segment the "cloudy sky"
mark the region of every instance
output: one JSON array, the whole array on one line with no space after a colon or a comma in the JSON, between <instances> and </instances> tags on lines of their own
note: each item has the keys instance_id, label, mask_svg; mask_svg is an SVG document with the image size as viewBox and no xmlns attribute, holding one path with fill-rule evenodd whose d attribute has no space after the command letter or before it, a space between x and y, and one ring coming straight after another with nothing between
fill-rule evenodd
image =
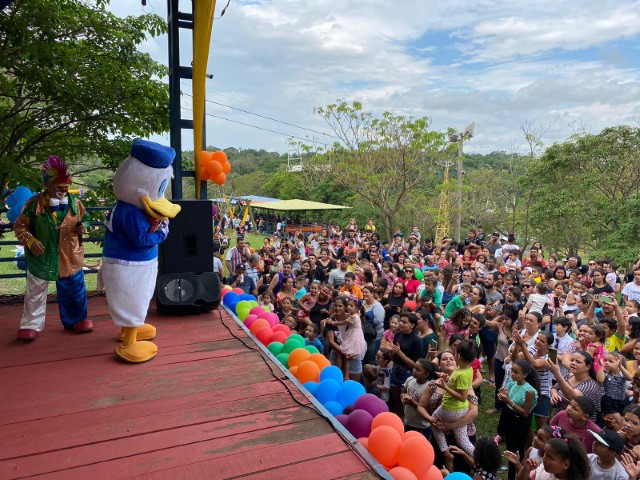
<instances>
[{"instance_id":1,"label":"cloudy sky","mask_svg":"<svg viewBox=\"0 0 640 480\"><path fill-rule=\"evenodd\" d=\"M499 150L526 152L521 126L527 122L545 130L544 143L562 141L577 131L599 132L602 128L619 124L638 126L640 119L640 2L629 0L534 0L489 0L434 2L423 0L231 0L223 18L218 18L227 1L218 0L207 71L215 77L207 82L207 144L222 147L253 148L287 152L287 137L294 136L309 143L330 144L334 141L330 128L313 113L314 107L325 106L339 98L362 101L365 111L430 117L434 129L445 131L449 126L461 130L474 120L477 135L465 145L465 151L483 153ZM166 0L148 0L145 8L139 0L112 0L110 10L121 16L154 12L166 18ZM151 39L142 47L161 62L167 63L167 37ZM192 53L189 33L183 35L182 65L189 65ZM183 96L183 117L190 117L191 97ZM193 141L185 134L184 148L191 149ZM190 81L182 82L183 92L190 94ZM190 2L183 1L182 11L189 11Z\"/></svg>"}]
</instances>

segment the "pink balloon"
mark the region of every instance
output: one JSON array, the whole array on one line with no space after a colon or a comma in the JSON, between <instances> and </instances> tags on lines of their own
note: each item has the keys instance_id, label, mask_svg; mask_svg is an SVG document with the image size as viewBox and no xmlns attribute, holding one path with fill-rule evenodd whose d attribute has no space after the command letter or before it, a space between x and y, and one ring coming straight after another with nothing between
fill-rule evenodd
<instances>
[{"instance_id":1,"label":"pink balloon","mask_svg":"<svg viewBox=\"0 0 640 480\"><path fill-rule=\"evenodd\" d=\"M258 317L258 316L254 314L250 314L246 316L243 322L246 324L247 321L251 321L251 322L257 319Z\"/></svg>"},{"instance_id":2,"label":"pink balloon","mask_svg":"<svg viewBox=\"0 0 640 480\"><path fill-rule=\"evenodd\" d=\"M256 306L252 308L249 313L253 315L259 316L259 314L265 311L263 307L259 306Z\"/></svg>"},{"instance_id":3,"label":"pink balloon","mask_svg":"<svg viewBox=\"0 0 640 480\"><path fill-rule=\"evenodd\" d=\"M269 312L267 317L264 317L269 323L271 327L273 327L279 324L279 318L277 314Z\"/></svg>"},{"instance_id":4,"label":"pink balloon","mask_svg":"<svg viewBox=\"0 0 640 480\"><path fill-rule=\"evenodd\" d=\"M263 311L257 314L259 318L268 319L268 316L271 315L271 312L268 312L263 309Z\"/></svg>"},{"instance_id":5,"label":"pink balloon","mask_svg":"<svg viewBox=\"0 0 640 480\"><path fill-rule=\"evenodd\" d=\"M248 328L250 329L252 324L259 318L254 315L249 315L249 316L245 318L244 325Z\"/></svg>"}]
</instances>

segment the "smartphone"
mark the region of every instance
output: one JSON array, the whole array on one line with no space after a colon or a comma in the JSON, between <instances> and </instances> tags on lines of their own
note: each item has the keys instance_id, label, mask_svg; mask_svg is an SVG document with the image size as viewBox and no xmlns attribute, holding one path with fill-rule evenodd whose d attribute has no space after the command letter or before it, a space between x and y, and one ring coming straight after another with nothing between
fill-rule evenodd
<instances>
[{"instance_id":1,"label":"smartphone","mask_svg":"<svg viewBox=\"0 0 640 480\"><path fill-rule=\"evenodd\" d=\"M549 358L553 363L557 363L557 356L558 352L556 348L550 348L549 351L549 355L548 353Z\"/></svg>"},{"instance_id":2,"label":"smartphone","mask_svg":"<svg viewBox=\"0 0 640 480\"><path fill-rule=\"evenodd\" d=\"M555 299L554 297L554 302L555 308L559 308L560 304L560 300L557 296Z\"/></svg>"},{"instance_id":3,"label":"smartphone","mask_svg":"<svg viewBox=\"0 0 640 480\"><path fill-rule=\"evenodd\" d=\"M612 299L611 297L605 295L601 295L598 297L598 301L601 303L610 303Z\"/></svg>"}]
</instances>

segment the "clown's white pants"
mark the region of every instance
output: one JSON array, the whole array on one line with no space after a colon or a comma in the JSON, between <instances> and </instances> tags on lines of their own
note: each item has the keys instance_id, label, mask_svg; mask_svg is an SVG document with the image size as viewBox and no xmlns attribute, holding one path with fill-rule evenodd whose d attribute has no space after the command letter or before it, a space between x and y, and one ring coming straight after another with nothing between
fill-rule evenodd
<instances>
[{"instance_id":1,"label":"clown's white pants","mask_svg":"<svg viewBox=\"0 0 640 480\"><path fill-rule=\"evenodd\" d=\"M115 324L120 327L138 327L143 324L147 315L149 305L154 293L158 269L157 258L146 262L130 262L104 257L101 268L102 280L104 284L110 314Z\"/></svg>"}]
</instances>

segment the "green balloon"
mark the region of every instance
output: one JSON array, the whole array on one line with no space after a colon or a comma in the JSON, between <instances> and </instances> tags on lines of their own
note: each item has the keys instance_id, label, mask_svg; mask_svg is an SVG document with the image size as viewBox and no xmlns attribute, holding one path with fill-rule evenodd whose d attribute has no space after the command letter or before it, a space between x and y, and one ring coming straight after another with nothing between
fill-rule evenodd
<instances>
[{"instance_id":1,"label":"green balloon","mask_svg":"<svg viewBox=\"0 0 640 480\"><path fill-rule=\"evenodd\" d=\"M257 301L253 300L250 300L249 303L251 304L251 308L258 306L259 306Z\"/></svg>"},{"instance_id":2,"label":"green balloon","mask_svg":"<svg viewBox=\"0 0 640 480\"><path fill-rule=\"evenodd\" d=\"M249 314L250 310L248 309L238 309L236 312L237 317L242 321L244 321Z\"/></svg>"},{"instance_id":3,"label":"green balloon","mask_svg":"<svg viewBox=\"0 0 640 480\"><path fill-rule=\"evenodd\" d=\"M270 352L276 357L281 354L284 346L281 342L280 342L275 341L270 343L267 347Z\"/></svg>"},{"instance_id":4,"label":"green balloon","mask_svg":"<svg viewBox=\"0 0 640 480\"><path fill-rule=\"evenodd\" d=\"M298 342L296 341L287 340L284 345L282 352L283 353L289 354L290 353L294 350L300 348L302 348Z\"/></svg>"},{"instance_id":5,"label":"green balloon","mask_svg":"<svg viewBox=\"0 0 640 480\"><path fill-rule=\"evenodd\" d=\"M305 347L304 348L312 354L319 353L320 353L318 349L314 346L312 345L308 345Z\"/></svg>"},{"instance_id":6,"label":"green balloon","mask_svg":"<svg viewBox=\"0 0 640 480\"><path fill-rule=\"evenodd\" d=\"M305 340L304 339L301 335L297 334L292 334L287 338L287 342L292 341L296 341L298 344L300 348L304 348L305 344Z\"/></svg>"},{"instance_id":7,"label":"green balloon","mask_svg":"<svg viewBox=\"0 0 640 480\"><path fill-rule=\"evenodd\" d=\"M423 277L423 272L418 268L416 267L414 270L414 275L417 280L422 281L424 276Z\"/></svg>"},{"instance_id":8,"label":"green balloon","mask_svg":"<svg viewBox=\"0 0 640 480\"><path fill-rule=\"evenodd\" d=\"M269 307L265 305L266 306L262 306L262 308L265 310L263 311L269 312L271 311L270 307Z\"/></svg>"},{"instance_id":9,"label":"green balloon","mask_svg":"<svg viewBox=\"0 0 640 480\"><path fill-rule=\"evenodd\" d=\"M288 353L283 353L285 352L279 354L275 357L288 369L289 368L288 363Z\"/></svg>"}]
</instances>

